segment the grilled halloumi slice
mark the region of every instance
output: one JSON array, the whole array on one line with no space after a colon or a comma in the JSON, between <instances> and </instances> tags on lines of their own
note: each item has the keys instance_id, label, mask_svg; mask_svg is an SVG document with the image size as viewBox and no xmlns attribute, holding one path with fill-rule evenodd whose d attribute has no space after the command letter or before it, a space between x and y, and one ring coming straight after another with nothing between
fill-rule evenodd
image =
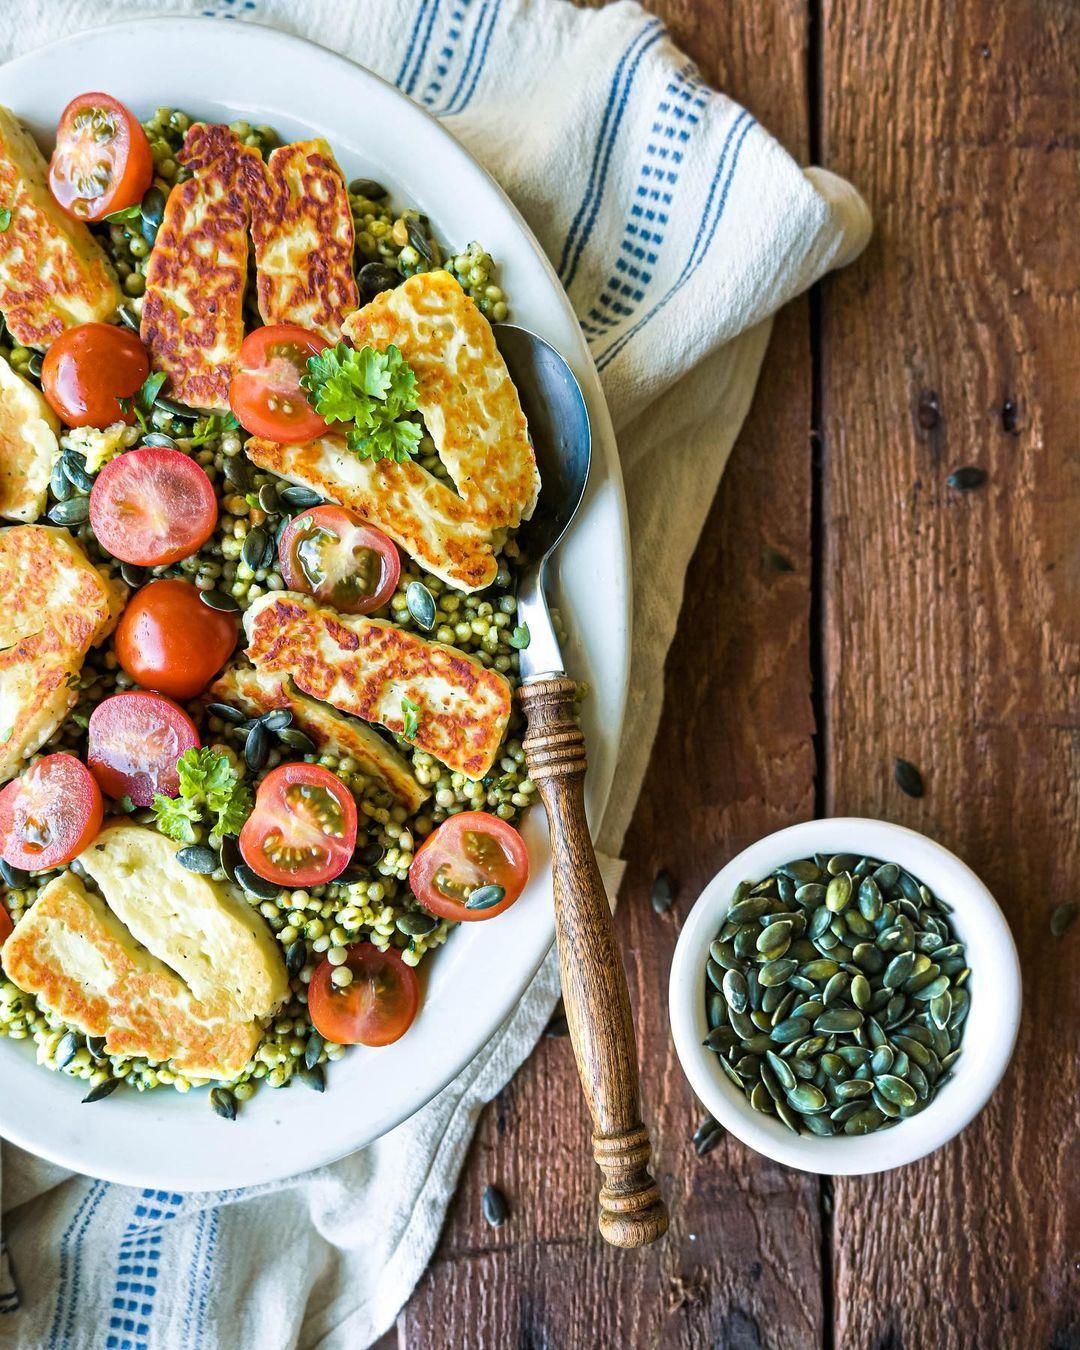
<instances>
[{"instance_id":1,"label":"grilled halloumi slice","mask_svg":"<svg viewBox=\"0 0 1080 1350\"><path fill-rule=\"evenodd\" d=\"M188 131L179 157L194 175L170 191L147 271L140 334L151 354L152 366L168 374L170 396L194 407L227 411L229 385L244 335L243 298L247 278L249 217L252 201L264 191L264 166L256 150L246 146L225 126L196 123Z\"/></svg>"},{"instance_id":2,"label":"grilled halloumi slice","mask_svg":"<svg viewBox=\"0 0 1080 1350\"><path fill-rule=\"evenodd\" d=\"M251 232L255 250L259 311L266 324L295 323L334 342L340 338L343 320L358 307L359 297L353 266L354 228L346 187L328 142L320 138L281 146L271 153L266 168L266 190L253 204Z\"/></svg>"},{"instance_id":3,"label":"grilled halloumi slice","mask_svg":"<svg viewBox=\"0 0 1080 1350\"><path fill-rule=\"evenodd\" d=\"M257 716L276 708L287 708L293 713L293 725L310 736L319 751L353 759L363 773L377 781L414 813L431 793L415 779L408 763L398 751L370 727L299 691L286 676L235 665L226 669L208 691L213 698L236 707L250 716Z\"/></svg>"},{"instance_id":4,"label":"grilled halloumi slice","mask_svg":"<svg viewBox=\"0 0 1080 1350\"><path fill-rule=\"evenodd\" d=\"M244 615L248 656L260 671L287 676L303 692L346 713L404 735L411 704L415 707L416 728L409 738L418 747L474 780L488 773L500 745L511 710L511 689L503 676L453 648L424 639L381 620L342 614L320 607L310 597L288 592L271 592L255 600Z\"/></svg>"},{"instance_id":5,"label":"grilled halloumi slice","mask_svg":"<svg viewBox=\"0 0 1080 1350\"><path fill-rule=\"evenodd\" d=\"M70 534L62 528L22 524L0 530L0 595L5 599L0 614L0 782L10 779L55 731L77 700L78 678L87 650L101 642L113 628L126 598L126 589L106 579L91 563Z\"/></svg>"},{"instance_id":6,"label":"grilled halloumi slice","mask_svg":"<svg viewBox=\"0 0 1080 1350\"><path fill-rule=\"evenodd\" d=\"M106 825L78 860L97 884L111 908L137 941L185 981L195 999L221 1016L243 1020L268 1016L285 1000L290 989L279 946L263 918L243 899L231 893L225 886L186 870L175 858L181 846L154 829L124 820Z\"/></svg>"},{"instance_id":7,"label":"grilled halloumi slice","mask_svg":"<svg viewBox=\"0 0 1080 1350\"><path fill-rule=\"evenodd\" d=\"M12 369L7 361L0 360L0 517L32 523L45 511L50 474L60 453L58 438L60 426L58 419L38 389Z\"/></svg>"},{"instance_id":8,"label":"grilled halloumi slice","mask_svg":"<svg viewBox=\"0 0 1080 1350\"><path fill-rule=\"evenodd\" d=\"M193 1076L229 1080L241 1072L253 1055L263 1033L258 1021L229 1019L198 1003L183 980L137 942L100 897L90 892L76 874L68 870L50 883L8 936L3 952L4 974L20 989L35 996L42 1007L89 1036L102 1036L110 1054L144 1057L155 1063L171 1061L183 1072Z\"/></svg>"},{"instance_id":9,"label":"grilled halloumi slice","mask_svg":"<svg viewBox=\"0 0 1080 1350\"><path fill-rule=\"evenodd\" d=\"M254 438L247 445L247 454L257 465L315 490L384 530L427 570L467 592L492 583L506 530L532 515L541 484L520 401L487 321L453 276L442 270L413 276L346 319L343 331L356 347L397 345L417 377L417 405L454 486L440 481L415 462L364 461L349 452L341 436L327 436L308 445L282 445Z\"/></svg>"},{"instance_id":10,"label":"grilled halloumi slice","mask_svg":"<svg viewBox=\"0 0 1080 1350\"><path fill-rule=\"evenodd\" d=\"M33 139L8 109L0 108L0 202L10 213L10 223L0 234L0 307L9 331L22 346L45 348L67 328L93 321L108 321L114 316L122 298L112 266L85 226L65 215L48 191L46 162Z\"/></svg>"}]
</instances>

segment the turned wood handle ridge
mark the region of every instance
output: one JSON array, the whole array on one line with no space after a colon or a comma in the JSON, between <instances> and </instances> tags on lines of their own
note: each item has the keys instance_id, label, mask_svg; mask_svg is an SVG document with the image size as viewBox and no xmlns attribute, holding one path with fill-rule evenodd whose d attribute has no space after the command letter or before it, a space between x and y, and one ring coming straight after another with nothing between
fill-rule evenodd
<instances>
[{"instance_id":1,"label":"turned wood handle ridge","mask_svg":"<svg viewBox=\"0 0 1080 1350\"><path fill-rule=\"evenodd\" d=\"M588 829L584 805L585 747L576 712L574 681L553 677L522 685L519 695L529 725L523 744L529 772L545 804L550 824L556 926L565 1010L583 1089L594 1123L593 1152L602 1173L599 1225L605 1240L619 1247L638 1247L657 1240L668 1228L668 1215L648 1166L651 1151L648 1132L641 1120L637 1058L627 985L610 909Z\"/></svg>"}]
</instances>

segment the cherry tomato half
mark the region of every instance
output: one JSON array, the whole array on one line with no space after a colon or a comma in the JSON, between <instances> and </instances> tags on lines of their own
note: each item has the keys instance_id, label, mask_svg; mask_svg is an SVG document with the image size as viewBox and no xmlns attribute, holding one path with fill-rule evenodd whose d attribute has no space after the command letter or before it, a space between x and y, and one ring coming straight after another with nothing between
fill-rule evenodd
<instances>
[{"instance_id":1,"label":"cherry tomato half","mask_svg":"<svg viewBox=\"0 0 1080 1350\"><path fill-rule=\"evenodd\" d=\"M307 442L327 433L328 424L311 406L299 382L305 373L308 358L323 351L328 344L321 336L296 324L266 325L248 334L241 345L237 369L230 384L230 405L241 425L250 433L276 442Z\"/></svg>"},{"instance_id":2,"label":"cherry tomato half","mask_svg":"<svg viewBox=\"0 0 1080 1350\"><path fill-rule=\"evenodd\" d=\"M450 817L427 838L415 856L409 870L409 884L418 901L433 914L459 921L487 920L505 911L521 895L530 874L527 847L517 830L499 817L483 811L467 811ZM467 903L475 897L473 909Z\"/></svg>"},{"instance_id":3,"label":"cherry tomato half","mask_svg":"<svg viewBox=\"0 0 1080 1350\"><path fill-rule=\"evenodd\" d=\"M189 700L202 691L225 663L237 644L238 626L235 616L213 609L201 601L198 589L188 581L177 579L159 579L142 586L130 599L115 630L114 647L121 668L142 686L179 700Z\"/></svg>"},{"instance_id":4,"label":"cherry tomato half","mask_svg":"<svg viewBox=\"0 0 1080 1350\"><path fill-rule=\"evenodd\" d=\"M381 607L395 591L400 577L400 556L394 543L380 531L363 523L351 513L337 505L324 505L305 511L293 518L283 532L278 545L279 566L286 586L293 590L313 595L345 613L364 614Z\"/></svg>"},{"instance_id":5,"label":"cherry tomato half","mask_svg":"<svg viewBox=\"0 0 1080 1350\"><path fill-rule=\"evenodd\" d=\"M79 95L65 107L58 126L56 144L49 166L49 189L62 210L81 221L97 221L109 214L140 202L153 180L153 159L148 139L137 119L121 102L106 94L97 92Z\"/></svg>"},{"instance_id":6,"label":"cherry tomato half","mask_svg":"<svg viewBox=\"0 0 1080 1350\"><path fill-rule=\"evenodd\" d=\"M4 943L14 930L14 925L6 908L2 902L0 902L0 948Z\"/></svg>"},{"instance_id":7,"label":"cherry tomato half","mask_svg":"<svg viewBox=\"0 0 1080 1350\"><path fill-rule=\"evenodd\" d=\"M417 976L393 948L381 951L369 942L350 946L344 966L334 967L325 959L315 968L308 989L308 1006L312 1024L324 1039L340 1044L361 1044L374 1047L387 1045L399 1039L414 1021L419 1006L420 988ZM336 985L333 980L334 970L347 970L352 978L346 986Z\"/></svg>"},{"instance_id":8,"label":"cherry tomato half","mask_svg":"<svg viewBox=\"0 0 1080 1350\"><path fill-rule=\"evenodd\" d=\"M136 394L149 373L149 357L137 334L124 327L92 321L66 330L53 343L45 354L41 370L42 389L49 404L65 424L72 427L82 426L105 427L119 421L134 422L134 411L124 411L120 401Z\"/></svg>"},{"instance_id":9,"label":"cherry tomato half","mask_svg":"<svg viewBox=\"0 0 1080 1350\"><path fill-rule=\"evenodd\" d=\"M260 877L284 887L293 888L324 884L339 875L350 862L357 836L357 808L351 791L335 774L317 765L290 763L271 770L258 787L254 810L239 834L239 849L245 861Z\"/></svg>"},{"instance_id":10,"label":"cherry tomato half","mask_svg":"<svg viewBox=\"0 0 1080 1350\"><path fill-rule=\"evenodd\" d=\"M203 468L182 452L172 448L143 446L122 454L107 463L98 474L90 494L90 522L99 543L118 560L138 565L153 566L176 562L196 552L210 536L217 525L218 507L215 491Z\"/></svg>"},{"instance_id":11,"label":"cherry tomato half","mask_svg":"<svg viewBox=\"0 0 1080 1350\"><path fill-rule=\"evenodd\" d=\"M171 700L155 693L135 691L113 695L103 700L91 714L88 730L88 764L104 792L115 800L128 795L136 806L151 806L155 793L175 797L180 792L176 761L188 749L199 747L201 742L193 721L184 710Z\"/></svg>"},{"instance_id":12,"label":"cherry tomato half","mask_svg":"<svg viewBox=\"0 0 1080 1350\"><path fill-rule=\"evenodd\" d=\"M19 778L8 783L0 793L0 856L9 864L27 871L43 871L66 864L84 850L100 830L103 818L103 802L99 785L85 765L72 754L56 753L36 761Z\"/></svg>"}]
</instances>

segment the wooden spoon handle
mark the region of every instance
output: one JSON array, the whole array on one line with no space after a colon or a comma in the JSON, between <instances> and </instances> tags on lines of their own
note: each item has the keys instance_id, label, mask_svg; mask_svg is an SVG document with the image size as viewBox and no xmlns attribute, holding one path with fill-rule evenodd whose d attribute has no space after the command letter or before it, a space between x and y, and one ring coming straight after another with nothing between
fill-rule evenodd
<instances>
[{"instance_id":1,"label":"wooden spoon handle","mask_svg":"<svg viewBox=\"0 0 1080 1350\"><path fill-rule=\"evenodd\" d=\"M625 975L610 910L587 825L583 789L586 766L585 746L576 711L574 681L553 677L522 685L519 695L529 726L523 742L529 773L546 805L551 834L556 928L566 1014L584 1094L594 1122L594 1156L603 1174L598 1225L606 1241L618 1247L639 1247L657 1240L668 1228L668 1214L649 1170L650 1142L640 1114L639 1083L633 1024Z\"/></svg>"}]
</instances>

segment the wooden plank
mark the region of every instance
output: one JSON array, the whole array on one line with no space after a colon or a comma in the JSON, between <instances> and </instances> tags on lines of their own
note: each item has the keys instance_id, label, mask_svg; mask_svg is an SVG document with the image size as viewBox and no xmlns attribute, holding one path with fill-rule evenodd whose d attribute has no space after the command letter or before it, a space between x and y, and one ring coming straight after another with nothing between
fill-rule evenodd
<instances>
[{"instance_id":1,"label":"wooden plank","mask_svg":"<svg viewBox=\"0 0 1080 1350\"><path fill-rule=\"evenodd\" d=\"M589 1129L567 1039L546 1040L482 1119L436 1258L398 1324L407 1348L567 1347L728 1346L810 1347L819 1344L823 1329L818 1188L814 1180L775 1166L729 1139L700 1161L688 1141L700 1114L673 1054L666 1012L667 974L680 921L705 882L732 853L763 832L812 814L814 772L808 659L810 362L807 306L798 303L779 319L753 411L736 448L692 566L691 582L669 666L662 728L627 847L629 867L617 917L630 983L658 1178L673 1213L672 1231L662 1244L639 1253L619 1253L605 1247L594 1228L595 1170L589 1155ZM806 144L805 7L800 3L711 5L710 0L670 0L650 6L673 22L676 39L698 60L706 77L742 100L800 156ZM674 911L660 918L649 905L650 882L661 865L676 875L682 887ZM507 1225L494 1231L483 1223L479 1197L489 1180L504 1190L513 1212ZM768 547L790 559L792 572L779 571L764 558Z\"/></svg>"},{"instance_id":2,"label":"wooden plank","mask_svg":"<svg viewBox=\"0 0 1080 1350\"><path fill-rule=\"evenodd\" d=\"M837 1183L835 1198L837 1346L1076 1346L1080 1332L1076 1231L1080 1184L1076 1111L1080 1093L1080 928L1055 941L1048 931L1052 907L1075 894L1080 860L1080 542L1079 236L1076 229L1080 16L1072 0L975 0L921 4L904 22L888 21L873 0L823 0L823 162L864 188L876 216L876 238L861 262L835 280L824 303L822 400L826 450L826 646L828 805L833 812L887 816L927 832L955 850L980 872L1005 909L1021 950L1027 1008L1016 1058L1000 1091L975 1125L931 1160L882 1177ZM919 765L927 785L922 801L902 797L891 779L895 753ZM978 463L990 473L984 490L962 494L945 487L951 469ZM995 996L974 971L973 1000Z\"/></svg>"}]
</instances>

